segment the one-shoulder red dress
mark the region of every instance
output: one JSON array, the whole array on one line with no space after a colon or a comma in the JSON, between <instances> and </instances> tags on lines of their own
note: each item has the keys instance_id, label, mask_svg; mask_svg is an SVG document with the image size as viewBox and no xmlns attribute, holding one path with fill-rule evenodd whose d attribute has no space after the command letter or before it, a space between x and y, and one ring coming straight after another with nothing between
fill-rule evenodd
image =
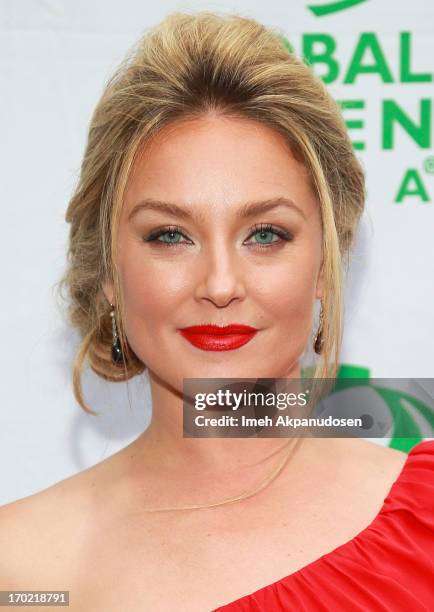
<instances>
[{"instance_id":1,"label":"one-shoulder red dress","mask_svg":"<svg viewBox=\"0 0 434 612\"><path fill-rule=\"evenodd\" d=\"M424 440L415 445L409 452L403 467L385 499L382 508L372 522L355 537L297 571L250 594L217 608L212 612L276 612L280 611L315 612L434 612L434 440Z\"/></svg>"}]
</instances>

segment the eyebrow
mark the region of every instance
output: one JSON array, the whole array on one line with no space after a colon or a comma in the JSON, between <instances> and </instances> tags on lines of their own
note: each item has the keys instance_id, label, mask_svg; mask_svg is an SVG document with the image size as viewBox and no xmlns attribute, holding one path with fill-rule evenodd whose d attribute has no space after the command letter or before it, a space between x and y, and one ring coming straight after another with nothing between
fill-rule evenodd
<instances>
[{"instance_id":1,"label":"eyebrow","mask_svg":"<svg viewBox=\"0 0 434 612\"><path fill-rule=\"evenodd\" d=\"M153 210L169 214L185 220L197 219L202 221L205 219L204 215L194 212L183 206L170 202L163 201L151 198L146 198L135 205L129 213L127 218L130 222L141 210ZM249 218L258 214L267 212L277 207L282 206L295 210L306 220L306 216L303 210L292 200L286 197L277 197L259 201L246 202L238 211L237 216L242 219Z\"/></svg>"}]
</instances>

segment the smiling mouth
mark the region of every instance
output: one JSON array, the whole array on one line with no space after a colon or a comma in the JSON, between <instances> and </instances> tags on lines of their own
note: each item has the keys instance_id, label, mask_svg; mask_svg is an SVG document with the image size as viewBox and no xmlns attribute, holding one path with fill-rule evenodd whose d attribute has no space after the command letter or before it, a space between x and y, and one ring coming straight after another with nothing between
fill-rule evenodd
<instances>
[{"instance_id":1,"label":"smiling mouth","mask_svg":"<svg viewBox=\"0 0 434 612\"><path fill-rule=\"evenodd\" d=\"M234 350L249 342L256 334L259 330L252 327L237 324L223 327L219 327L214 325L196 326L186 328L179 330L182 336L194 346L202 350L211 351L219 351Z\"/></svg>"}]
</instances>

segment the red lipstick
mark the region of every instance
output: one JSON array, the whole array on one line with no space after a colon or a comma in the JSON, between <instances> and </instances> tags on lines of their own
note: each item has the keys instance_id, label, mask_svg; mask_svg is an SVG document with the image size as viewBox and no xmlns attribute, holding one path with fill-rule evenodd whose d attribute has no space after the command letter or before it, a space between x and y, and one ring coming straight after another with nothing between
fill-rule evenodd
<instances>
[{"instance_id":1,"label":"red lipstick","mask_svg":"<svg viewBox=\"0 0 434 612\"><path fill-rule=\"evenodd\" d=\"M193 345L203 350L212 351L217 351L232 350L241 347L252 339L256 334L258 330L252 327L240 324L233 324L222 327L213 324L209 325L201 325L188 327L180 329L180 333Z\"/></svg>"}]
</instances>

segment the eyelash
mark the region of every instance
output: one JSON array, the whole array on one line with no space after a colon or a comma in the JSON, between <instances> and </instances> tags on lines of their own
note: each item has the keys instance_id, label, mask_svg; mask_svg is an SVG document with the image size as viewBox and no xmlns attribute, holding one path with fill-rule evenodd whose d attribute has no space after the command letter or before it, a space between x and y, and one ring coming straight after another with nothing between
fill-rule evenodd
<instances>
[{"instance_id":1,"label":"eyelash","mask_svg":"<svg viewBox=\"0 0 434 612\"><path fill-rule=\"evenodd\" d=\"M278 236L280 239L264 245L258 243L254 244L261 249L267 249L279 245L283 241L290 241L294 238L290 233L282 229L275 227L270 224L257 224L252 229L247 239L249 239L257 233L266 233L270 232ZM185 242L171 243L157 240L159 237L169 233L180 233L185 239L186 237L182 230L177 226L169 226L171 227L162 228L153 232L142 239L146 242L155 242L168 247L177 247L186 244Z\"/></svg>"}]
</instances>

